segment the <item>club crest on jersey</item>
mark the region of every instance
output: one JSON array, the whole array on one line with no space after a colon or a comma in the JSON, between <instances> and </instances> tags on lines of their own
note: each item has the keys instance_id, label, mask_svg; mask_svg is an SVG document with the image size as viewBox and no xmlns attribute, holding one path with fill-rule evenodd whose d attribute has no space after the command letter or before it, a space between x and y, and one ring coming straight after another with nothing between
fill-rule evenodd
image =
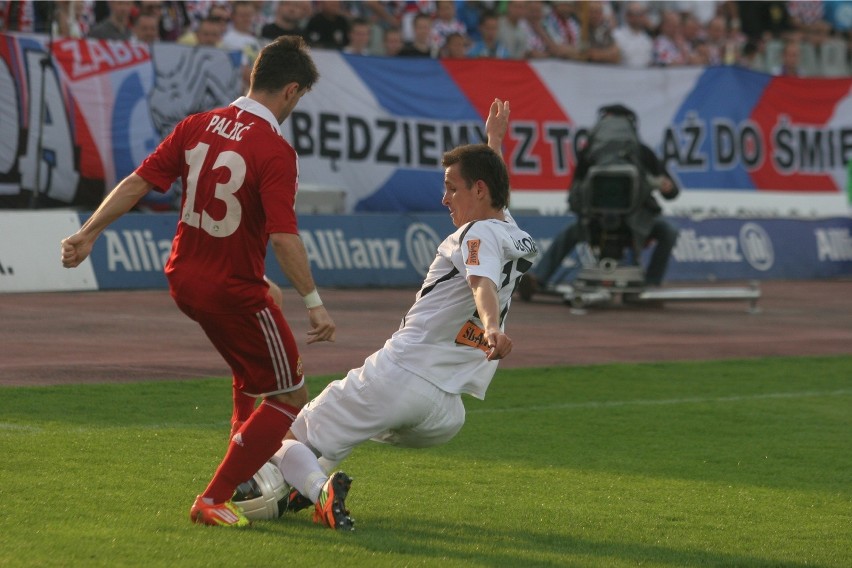
<instances>
[{"instance_id":1,"label":"club crest on jersey","mask_svg":"<svg viewBox=\"0 0 852 568\"><path fill-rule=\"evenodd\" d=\"M480 245L480 239L472 239L467 241L468 251L468 256L466 264L471 265L480 265L478 254Z\"/></svg>"}]
</instances>

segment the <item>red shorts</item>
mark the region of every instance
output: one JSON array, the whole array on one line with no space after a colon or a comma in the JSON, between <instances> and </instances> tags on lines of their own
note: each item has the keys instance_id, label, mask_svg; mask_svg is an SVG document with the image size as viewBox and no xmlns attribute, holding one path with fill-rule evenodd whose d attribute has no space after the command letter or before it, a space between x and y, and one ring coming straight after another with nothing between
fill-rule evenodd
<instances>
[{"instance_id":1,"label":"red shorts","mask_svg":"<svg viewBox=\"0 0 852 568\"><path fill-rule=\"evenodd\" d=\"M235 387L244 393L253 396L271 395L292 391L301 387L304 382L301 360L295 339L280 309L273 304L256 313L213 313L205 312L176 301L179 308L192 319L198 322L214 346L229 365L233 373Z\"/></svg>"}]
</instances>

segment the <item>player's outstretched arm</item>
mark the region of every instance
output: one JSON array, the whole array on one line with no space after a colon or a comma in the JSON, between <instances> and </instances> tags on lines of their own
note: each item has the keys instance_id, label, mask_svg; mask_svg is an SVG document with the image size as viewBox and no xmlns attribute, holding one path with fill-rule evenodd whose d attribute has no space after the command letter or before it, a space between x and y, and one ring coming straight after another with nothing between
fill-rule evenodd
<instances>
[{"instance_id":1,"label":"player's outstretched arm","mask_svg":"<svg viewBox=\"0 0 852 568\"><path fill-rule=\"evenodd\" d=\"M496 153L502 157L502 146L503 140L508 129L510 110L509 101L505 101L495 98L490 107L485 126L488 146L492 148Z\"/></svg>"},{"instance_id":2,"label":"player's outstretched arm","mask_svg":"<svg viewBox=\"0 0 852 568\"><path fill-rule=\"evenodd\" d=\"M495 360L505 358L512 350L512 340L500 329L500 313L499 300L495 283L489 278L481 276L469 276L469 282L480 319L483 325L486 340L490 349L487 355L488 360Z\"/></svg>"},{"instance_id":3,"label":"player's outstretched arm","mask_svg":"<svg viewBox=\"0 0 852 568\"><path fill-rule=\"evenodd\" d=\"M121 181L105 199L93 214L76 233L68 237L61 242L61 260L64 267L69 268L76 267L88 257L97 238L106 227L133 208L139 200L149 192L153 186L134 172Z\"/></svg>"}]
</instances>

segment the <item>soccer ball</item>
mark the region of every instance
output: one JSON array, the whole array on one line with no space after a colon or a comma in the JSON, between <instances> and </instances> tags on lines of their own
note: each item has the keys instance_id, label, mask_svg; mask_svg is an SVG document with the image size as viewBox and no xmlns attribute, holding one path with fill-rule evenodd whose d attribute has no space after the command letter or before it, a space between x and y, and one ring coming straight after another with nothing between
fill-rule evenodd
<instances>
[{"instance_id":1,"label":"soccer ball","mask_svg":"<svg viewBox=\"0 0 852 568\"><path fill-rule=\"evenodd\" d=\"M235 505L241 508L246 517L251 520L273 520L279 518L286 510L290 491L290 487L286 482L277 466L270 462L266 462L252 478L238 486L232 499Z\"/></svg>"}]
</instances>

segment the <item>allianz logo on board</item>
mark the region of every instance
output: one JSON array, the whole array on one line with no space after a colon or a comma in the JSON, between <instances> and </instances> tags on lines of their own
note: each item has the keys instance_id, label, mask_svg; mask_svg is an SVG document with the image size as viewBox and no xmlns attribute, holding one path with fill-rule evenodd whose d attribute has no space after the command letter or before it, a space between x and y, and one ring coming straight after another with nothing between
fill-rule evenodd
<instances>
[{"instance_id":1,"label":"allianz logo on board","mask_svg":"<svg viewBox=\"0 0 852 568\"><path fill-rule=\"evenodd\" d=\"M818 257L819 261L832 261L837 262L852 261L852 239L848 228L819 228L814 231L816 240Z\"/></svg>"},{"instance_id":2,"label":"allianz logo on board","mask_svg":"<svg viewBox=\"0 0 852 568\"><path fill-rule=\"evenodd\" d=\"M157 271L162 271L170 253L172 242L171 238L156 240L151 230L106 230L103 234L106 247L107 267L110 272L121 270L128 272Z\"/></svg>"},{"instance_id":3,"label":"allianz logo on board","mask_svg":"<svg viewBox=\"0 0 852 568\"><path fill-rule=\"evenodd\" d=\"M346 269L381 269L404 270L411 266L424 277L435 255L441 240L436 232L426 224L417 222L407 228L403 243L399 238L369 238L347 237L341 229L304 230L300 232L310 262L317 270ZM172 243L171 239L156 240L151 230L104 230L108 271L132 272L162 271L169 256Z\"/></svg>"},{"instance_id":4,"label":"allianz logo on board","mask_svg":"<svg viewBox=\"0 0 852 568\"><path fill-rule=\"evenodd\" d=\"M319 270L340 269L383 269L404 270L411 266L420 274L424 276L435 255L441 240L433 229L424 223L415 222L407 227L403 243L399 238L371 238L347 237L342 229L304 230L300 232L309 259L314 267Z\"/></svg>"},{"instance_id":5,"label":"allianz logo on board","mask_svg":"<svg viewBox=\"0 0 852 568\"><path fill-rule=\"evenodd\" d=\"M761 271L768 271L774 264L774 248L771 239L766 231L758 224L749 222L744 224L741 228L738 236L731 235L721 236L699 236L694 229L682 229L672 254L678 262L711 262L715 263L724 262L739 263L745 261L755 269Z\"/></svg>"},{"instance_id":6,"label":"allianz logo on board","mask_svg":"<svg viewBox=\"0 0 852 568\"><path fill-rule=\"evenodd\" d=\"M437 232L427 225L423 223L413 223L407 228L405 237L406 251L410 262L414 269L422 276L426 276L427 272L437 253L438 247L442 241Z\"/></svg>"}]
</instances>

